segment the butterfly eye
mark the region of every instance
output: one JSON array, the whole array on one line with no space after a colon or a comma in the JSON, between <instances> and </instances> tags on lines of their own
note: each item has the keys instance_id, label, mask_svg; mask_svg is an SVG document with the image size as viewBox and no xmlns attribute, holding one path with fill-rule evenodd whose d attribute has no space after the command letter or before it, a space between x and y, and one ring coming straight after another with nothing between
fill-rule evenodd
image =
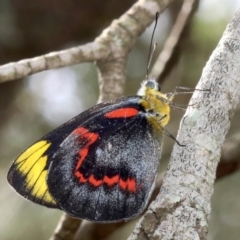
<instances>
[{"instance_id":1,"label":"butterfly eye","mask_svg":"<svg viewBox=\"0 0 240 240\"><path fill-rule=\"evenodd\" d=\"M151 89L154 89L158 91L161 91L161 87L160 84L159 84L154 80L150 80L146 82L145 86Z\"/></svg>"},{"instance_id":2,"label":"butterfly eye","mask_svg":"<svg viewBox=\"0 0 240 240\"><path fill-rule=\"evenodd\" d=\"M146 81L146 87L148 87L152 89L155 89L156 84L154 84L156 83L152 81L148 81L147 83Z\"/></svg>"}]
</instances>

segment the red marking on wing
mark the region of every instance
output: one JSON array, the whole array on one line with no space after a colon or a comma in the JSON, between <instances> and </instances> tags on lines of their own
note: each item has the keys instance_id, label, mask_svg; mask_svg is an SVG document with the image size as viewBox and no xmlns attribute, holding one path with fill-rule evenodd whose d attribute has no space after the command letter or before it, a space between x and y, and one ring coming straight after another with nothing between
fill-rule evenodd
<instances>
[{"instance_id":1,"label":"red marking on wing","mask_svg":"<svg viewBox=\"0 0 240 240\"><path fill-rule=\"evenodd\" d=\"M96 179L93 174L88 178L85 178L84 176L79 170L87 156L89 151L89 147L95 142L96 142L99 137L99 135L95 133L91 132L87 129L83 127L78 127L73 133L79 135L80 138L85 140L86 141L84 146L79 150L79 157L75 170L74 174L78 179L80 183L84 183L88 182L93 185L93 186L98 187L104 183L108 186L111 187L116 184L118 184L120 188L121 188L130 192L136 192L136 180L131 178L129 178L126 180L121 179L119 175L116 175L112 177L104 176L104 178L99 180ZM134 108L127 108L132 110ZM136 108L134 110L137 112ZM109 112L111 113L115 112L113 111L114 112ZM123 109L118 109L121 110Z\"/></svg>"},{"instance_id":2,"label":"red marking on wing","mask_svg":"<svg viewBox=\"0 0 240 240\"><path fill-rule=\"evenodd\" d=\"M113 186L114 184L118 183L119 179L119 176L117 175L113 177L104 176L103 181L105 183L109 186Z\"/></svg>"},{"instance_id":3,"label":"red marking on wing","mask_svg":"<svg viewBox=\"0 0 240 240\"><path fill-rule=\"evenodd\" d=\"M99 180L95 179L96 178L92 175L91 175L88 180L89 182L90 183L96 187L100 186L103 182L103 180Z\"/></svg>"},{"instance_id":4,"label":"red marking on wing","mask_svg":"<svg viewBox=\"0 0 240 240\"><path fill-rule=\"evenodd\" d=\"M75 171L75 176L79 178L79 182L83 183L87 182L87 178L84 177L83 174L78 171Z\"/></svg>"},{"instance_id":5,"label":"red marking on wing","mask_svg":"<svg viewBox=\"0 0 240 240\"><path fill-rule=\"evenodd\" d=\"M136 192L136 183L135 179L128 178L127 180L128 184L127 185L128 191L132 192Z\"/></svg>"},{"instance_id":6,"label":"red marking on wing","mask_svg":"<svg viewBox=\"0 0 240 240\"><path fill-rule=\"evenodd\" d=\"M130 192L136 192L136 181L133 179L129 178L125 181L121 179L120 178L119 186L123 189L125 189L129 191Z\"/></svg>"},{"instance_id":7,"label":"red marking on wing","mask_svg":"<svg viewBox=\"0 0 240 240\"><path fill-rule=\"evenodd\" d=\"M81 139L85 139L86 141L85 145L79 150L79 157L74 173L77 178L78 176L79 182L83 183L87 181L87 180L79 171L79 169L83 163L83 162L88 154L89 149L90 145L92 145L98 139L99 135L95 133L87 131L89 130L83 127L78 127L74 132L74 134L80 135Z\"/></svg>"},{"instance_id":8,"label":"red marking on wing","mask_svg":"<svg viewBox=\"0 0 240 240\"><path fill-rule=\"evenodd\" d=\"M109 178L105 176L103 182L107 184L108 186L112 186L113 184L118 183L119 186L124 190L126 190L130 192L136 192L137 188L136 190L136 183L135 179L129 178L125 181L122 179L117 175L111 178Z\"/></svg>"},{"instance_id":9,"label":"red marking on wing","mask_svg":"<svg viewBox=\"0 0 240 240\"><path fill-rule=\"evenodd\" d=\"M120 178L119 185L124 191L126 189L127 185L127 181L125 181L121 179Z\"/></svg>"},{"instance_id":10,"label":"red marking on wing","mask_svg":"<svg viewBox=\"0 0 240 240\"><path fill-rule=\"evenodd\" d=\"M136 116L139 112L137 109L133 108L119 108L121 109L117 109L112 111L105 114L104 116L108 118L121 118L132 117Z\"/></svg>"}]
</instances>

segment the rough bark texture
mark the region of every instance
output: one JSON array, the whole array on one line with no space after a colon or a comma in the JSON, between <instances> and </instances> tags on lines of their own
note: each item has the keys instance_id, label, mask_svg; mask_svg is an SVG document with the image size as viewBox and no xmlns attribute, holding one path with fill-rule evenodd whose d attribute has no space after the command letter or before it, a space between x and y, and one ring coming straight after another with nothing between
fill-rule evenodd
<instances>
[{"instance_id":1,"label":"rough bark texture","mask_svg":"<svg viewBox=\"0 0 240 240\"><path fill-rule=\"evenodd\" d=\"M213 191L213 187L222 146L230 126L230 120L239 101L240 91L240 17L240 11L238 11L226 30L217 47L211 56L204 69L199 83L196 88L199 89L210 89L210 91L195 91L190 103L194 105L189 107L181 123L181 127L177 139L182 143L186 144L186 147L181 147L175 144L168 169L165 175L163 185L159 195L156 200L150 206L148 211L137 225L129 240L138 239L182 239L186 240L201 239L206 239L208 230L208 222L211 210L210 201Z\"/></svg>"}]
</instances>

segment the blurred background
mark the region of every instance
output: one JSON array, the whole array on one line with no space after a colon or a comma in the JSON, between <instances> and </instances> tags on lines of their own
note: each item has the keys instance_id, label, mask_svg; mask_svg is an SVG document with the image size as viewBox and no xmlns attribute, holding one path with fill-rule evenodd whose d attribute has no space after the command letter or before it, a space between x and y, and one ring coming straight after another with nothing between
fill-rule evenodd
<instances>
[{"instance_id":1,"label":"blurred background","mask_svg":"<svg viewBox=\"0 0 240 240\"><path fill-rule=\"evenodd\" d=\"M7 82L0 85L0 206L0 239L6 240L25 239L49 239L57 224L62 212L45 208L27 201L15 193L8 184L6 180L6 174L13 160L27 147L42 136L86 109L94 105L98 98L98 85L96 69L94 65L85 63L80 65L42 72L25 79ZM41 0L24 0L18 1L0 0L0 64L7 63L37 56L50 52L65 49L91 41L116 18L125 12L135 1L124 1L116 0L106 1L90 0L86 1L62 0ZM170 92L176 85L195 87L201 75L202 70L211 53L216 46L227 24L240 6L240 0L201 0L192 21L182 48L179 60L165 80L162 87L163 92ZM238 171L217 181L212 201L212 214L210 224L209 240L240 240L240 175ZM129 58L128 64L126 88L125 95L134 95L145 77L149 44L153 26L151 26L139 39ZM176 17L176 10L180 7L176 5L162 14L157 27L155 38L160 52ZM161 162L161 172L166 168L173 143L171 139L165 137L163 154ZM176 136L182 112L172 111L171 123L167 126L167 130ZM229 136L239 131L239 106L230 129ZM123 229L124 234L118 235L118 239L126 239L132 229ZM178 101L187 104L189 97L185 96Z\"/></svg>"}]
</instances>

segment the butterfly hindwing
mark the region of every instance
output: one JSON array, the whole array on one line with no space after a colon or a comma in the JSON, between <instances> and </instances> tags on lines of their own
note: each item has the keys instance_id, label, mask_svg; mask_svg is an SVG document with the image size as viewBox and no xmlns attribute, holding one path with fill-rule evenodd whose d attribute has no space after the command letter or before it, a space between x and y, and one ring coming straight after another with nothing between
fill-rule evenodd
<instances>
[{"instance_id":1,"label":"butterfly hindwing","mask_svg":"<svg viewBox=\"0 0 240 240\"><path fill-rule=\"evenodd\" d=\"M101 108L101 114L89 114L89 120L85 121L74 130L60 145L58 149L54 154L48 172L47 183L50 193L62 209L74 217L87 219L92 221L107 222L111 222L130 219L142 212L146 205L150 196L158 169L161 139L155 137L151 127L147 120L145 114L140 107L139 102L140 97L131 97L131 101L120 100L106 108Z\"/></svg>"}]
</instances>

